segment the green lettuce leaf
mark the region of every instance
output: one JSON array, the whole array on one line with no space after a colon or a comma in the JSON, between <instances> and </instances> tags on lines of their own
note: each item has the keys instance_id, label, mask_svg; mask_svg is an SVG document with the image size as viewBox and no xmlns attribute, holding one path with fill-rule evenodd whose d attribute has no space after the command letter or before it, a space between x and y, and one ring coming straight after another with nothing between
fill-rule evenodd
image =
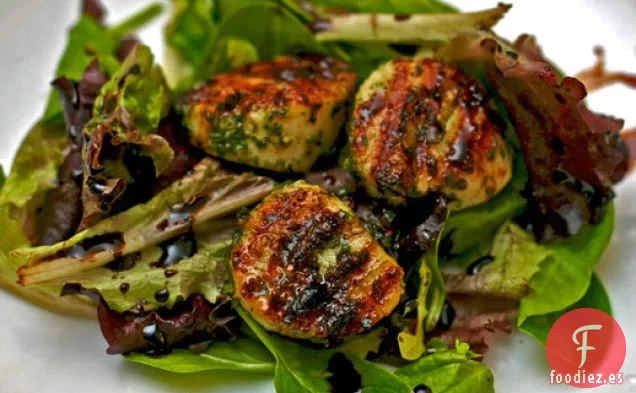
<instances>
[{"instance_id":1,"label":"green lettuce leaf","mask_svg":"<svg viewBox=\"0 0 636 393\"><path fill-rule=\"evenodd\" d=\"M93 115L97 122L105 116L110 116L116 111L125 111L129 121L133 121L137 128L145 132L150 132L157 128L161 119L166 116L171 104L171 94L160 67L154 64L154 57L150 49L143 45L137 45L130 55L126 58L120 68L114 73L112 77L102 88L100 94L97 98L93 110Z\"/></svg>"},{"instance_id":2,"label":"green lettuce leaf","mask_svg":"<svg viewBox=\"0 0 636 393\"><path fill-rule=\"evenodd\" d=\"M93 269L82 275L65 279L65 284L79 284L83 288L97 291L112 310L121 314L134 308L141 303L147 312L161 307L171 308L177 303L193 294L202 294L210 303L215 304L221 294L231 295L230 276L226 260L230 245L231 225L227 240L213 243L206 243L197 235L197 242L201 247L196 254L169 267L156 266L156 261L160 260L163 251L158 247L153 247L143 250L131 269L118 272L105 268ZM167 290L168 298L157 301L155 294L162 290ZM127 289L122 291L122 285Z\"/></svg>"},{"instance_id":3,"label":"green lettuce leaf","mask_svg":"<svg viewBox=\"0 0 636 393\"><path fill-rule=\"evenodd\" d=\"M415 360L421 357L427 349L424 343L425 333L434 329L440 317L446 297L446 292L444 279L438 264L438 259L439 247L441 240L441 235L434 242L432 247L419 262L418 272L419 282L417 297L417 312L415 329L414 332L409 324L403 331L398 334L398 343L401 357L407 360Z\"/></svg>"},{"instance_id":4,"label":"green lettuce leaf","mask_svg":"<svg viewBox=\"0 0 636 393\"><path fill-rule=\"evenodd\" d=\"M469 350L469 345L458 341L453 349L446 349L445 343L428 343L436 349L433 353L425 356L415 362L397 370L396 375L406 380L412 389L420 385L425 385L434 393L494 393L494 378L492 372L482 363L476 360L477 356Z\"/></svg>"},{"instance_id":5,"label":"green lettuce leaf","mask_svg":"<svg viewBox=\"0 0 636 393\"><path fill-rule=\"evenodd\" d=\"M238 307L239 314L256 336L263 343L276 359L275 376L275 388L278 393L316 393L333 391L327 379L331 376L328 370L330 360L334 355L343 354L336 349L318 350L306 347L273 334L269 334L259 325L242 309ZM377 393L384 392L407 393L412 392L403 380L379 365L362 359L350 353L344 353L344 355L361 377L361 392L366 393Z\"/></svg>"},{"instance_id":6,"label":"green lettuce leaf","mask_svg":"<svg viewBox=\"0 0 636 393\"><path fill-rule=\"evenodd\" d=\"M63 125L48 126L40 122L35 125L27 134L19 148L6 181L3 191L0 195L0 205L9 203L21 209L39 193L49 190L57 186L57 171L65 156L64 149L68 144L66 131Z\"/></svg>"},{"instance_id":7,"label":"green lettuce leaf","mask_svg":"<svg viewBox=\"0 0 636 393\"><path fill-rule=\"evenodd\" d=\"M92 60L96 57L109 59L105 63L117 62L114 56L123 38L159 15L163 8L160 4L153 4L143 9L118 25L111 28L101 25L98 21L87 15L81 16L77 23L70 29L68 42L55 72L56 77L65 76L72 80L80 80L83 73ZM62 107L56 94L53 90L49 96L48 103L43 118L43 122L62 122Z\"/></svg>"},{"instance_id":8,"label":"green lettuce leaf","mask_svg":"<svg viewBox=\"0 0 636 393\"><path fill-rule=\"evenodd\" d=\"M564 312L569 307L583 298L587 292L592 280L593 270L600 260L609 243L614 227L614 207L611 203L602 222L596 225L586 225L575 235L569 238L557 240L546 245L550 252L550 256L541 263L539 272L534 275L530 282L531 293L521 300L518 321L518 327L523 331L526 320L534 316L550 314L556 312Z\"/></svg>"},{"instance_id":9,"label":"green lettuce leaf","mask_svg":"<svg viewBox=\"0 0 636 393\"><path fill-rule=\"evenodd\" d=\"M103 221L63 242L54 245L15 250L12 255L22 259L23 266L19 271L20 282L24 285L28 285L67 278L88 270L106 265L116 258L138 252L172 238L183 234L192 229L196 230L211 221L233 213L242 208L256 203L272 190L274 184L269 179L248 174L236 175L224 172L217 161L205 159L195 167L192 173L171 185L146 203L134 206L130 209ZM119 238L110 248L91 251L80 257L65 254L72 248L99 238L101 235ZM196 208L191 207L194 201Z\"/></svg>"},{"instance_id":10,"label":"green lettuce leaf","mask_svg":"<svg viewBox=\"0 0 636 393\"><path fill-rule=\"evenodd\" d=\"M593 273L590 284L585 295L577 302L564 310L557 311L547 314L527 317L519 327L525 333L536 339L541 344L545 345L549 331L556 321L563 315L572 310L582 308L592 308L600 310L612 316L611 303L608 294L599 277Z\"/></svg>"},{"instance_id":11,"label":"green lettuce leaf","mask_svg":"<svg viewBox=\"0 0 636 393\"><path fill-rule=\"evenodd\" d=\"M533 236L513 223L509 223L501 228L493 240L492 247L488 253L494 260L474 275L458 274L446 276L448 292L471 295L488 295L516 299L520 299L528 293L530 279L539 269L540 265L550 254L550 250L536 243Z\"/></svg>"},{"instance_id":12,"label":"green lettuce leaf","mask_svg":"<svg viewBox=\"0 0 636 393\"><path fill-rule=\"evenodd\" d=\"M274 374L275 360L267 349L259 342L250 338L241 338L235 341L221 342L213 342L208 349L201 353L195 353L189 350L181 349L175 349L169 354L161 356L150 356L143 354L133 354L125 357L128 361L175 373L191 373L214 370L238 371L251 373Z\"/></svg>"}]
</instances>

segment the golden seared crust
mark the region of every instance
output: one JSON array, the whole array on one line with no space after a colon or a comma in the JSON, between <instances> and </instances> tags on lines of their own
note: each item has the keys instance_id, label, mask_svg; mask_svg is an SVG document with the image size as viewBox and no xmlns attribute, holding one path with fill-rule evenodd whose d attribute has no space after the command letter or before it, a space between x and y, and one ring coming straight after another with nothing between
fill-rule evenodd
<instances>
[{"instance_id":1,"label":"golden seared crust","mask_svg":"<svg viewBox=\"0 0 636 393\"><path fill-rule=\"evenodd\" d=\"M268 329L290 337L309 339L339 338L354 335L370 328L381 319L389 315L398 303L403 291L403 270L380 246L355 215L343 202L319 187L298 182L271 195L251 212L233 249L231 260L236 296L253 317Z\"/></svg>"},{"instance_id":2,"label":"golden seared crust","mask_svg":"<svg viewBox=\"0 0 636 393\"><path fill-rule=\"evenodd\" d=\"M356 74L350 71L346 64L332 59L315 56L281 57L271 61L256 63L213 78L206 84L193 91L184 98L179 106L194 143L211 154L228 160L271 170L301 172L307 171L319 156L330 149L345 120L348 102L353 94L356 82Z\"/></svg>"},{"instance_id":3,"label":"golden seared crust","mask_svg":"<svg viewBox=\"0 0 636 393\"><path fill-rule=\"evenodd\" d=\"M431 191L443 192L453 200L451 207L456 209L467 207L484 202L500 191L510 179L512 172L512 157L496 123L489 118L482 88L476 82L457 67L434 60L422 58L400 58L384 65L374 72L360 89L349 128L349 139L355 167L369 193L376 197L384 197L395 203L402 203L407 197L424 195Z\"/></svg>"}]
</instances>

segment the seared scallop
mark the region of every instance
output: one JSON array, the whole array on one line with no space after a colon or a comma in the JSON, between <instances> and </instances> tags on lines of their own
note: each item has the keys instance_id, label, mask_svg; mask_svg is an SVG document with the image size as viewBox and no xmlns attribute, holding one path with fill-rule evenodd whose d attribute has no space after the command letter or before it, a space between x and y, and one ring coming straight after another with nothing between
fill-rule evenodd
<instances>
[{"instance_id":1,"label":"seared scallop","mask_svg":"<svg viewBox=\"0 0 636 393\"><path fill-rule=\"evenodd\" d=\"M229 73L216 76L207 83L189 94L182 101L180 107L186 126L190 129L192 142L214 156L238 163L281 172L306 172L319 156L329 151L346 119L347 105L354 93L356 76L345 63L328 58L313 56L281 57L274 60L252 64Z\"/></svg>"},{"instance_id":2,"label":"seared scallop","mask_svg":"<svg viewBox=\"0 0 636 393\"><path fill-rule=\"evenodd\" d=\"M320 187L300 181L274 192L249 214L242 226L242 233L235 242L231 257L232 270L235 284L235 295L246 310L267 329L294 338L321 340L343 338L368 330L381 319L389 315L398 303L403 291L403 269L381 247L346 204Z\"/></svg>"},{"instance_id":3,"label":"seared scallop","mask_svg":"<svg viewBox=\"0 0 636 393\"><path fill-rule=\"evenodd\" d=\"M410 197L419 197L431 192L439 192L449 196L451 209L470 207L490 199L506 185L512 175L512 155L501 135L502 131L488 110L488 103L479 84L456 66L425 58L400 58L383 65L366 80L357 94L354 112L349 125L349 140L354 167L368 192L375 197L388 199L391 203L400 204Z\"/></svg>"}]
</instances>

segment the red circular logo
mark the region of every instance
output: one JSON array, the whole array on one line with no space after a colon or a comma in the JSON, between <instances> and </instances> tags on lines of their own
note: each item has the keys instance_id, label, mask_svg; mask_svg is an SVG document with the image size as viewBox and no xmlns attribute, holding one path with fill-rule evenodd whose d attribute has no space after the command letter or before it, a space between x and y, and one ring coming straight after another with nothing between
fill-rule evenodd
<instances>
[{"instance_id":1,"label":"red circular logo","mask_svg":"<svg viewBox=\"0 0 636 393\"><path fill-rule=\"evenodd\" d=\"M622 377L619 373L626 356L626 343L624 334L620 326L612 317L601 311L590 308L584 308L571 311L560 317L552 327L547 338L546 349L546 355L551 368L550 383L566 383L576 387L589 388L611 383L622 383Z\"/></svg>"}]
</instances>

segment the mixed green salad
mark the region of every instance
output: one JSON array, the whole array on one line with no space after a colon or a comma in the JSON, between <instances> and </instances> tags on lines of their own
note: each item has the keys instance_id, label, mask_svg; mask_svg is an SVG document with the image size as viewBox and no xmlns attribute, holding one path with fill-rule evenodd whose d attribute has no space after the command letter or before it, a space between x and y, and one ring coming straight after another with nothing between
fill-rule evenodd
<instances>
[{"instance_id":1,"label":"mixed green salad","mask_svg":"<svg viewBox=\"0 0 636 393\"><path fill-rule=\"evenodd\" d=\"M463 13L438 0L174 0L165 34L167 53L164 69L134 33L164 10L153 4L115 25L104 24L105 8L96 0L85 0L57 68L46 110L23 140L7 177L0 170L0 285L45 308L80 317L97 318L111 354L124 355L127 360L175 373L226 370L273 375L276 392L494 392L494 375L481 361L487 352L486 335L518 329L544 346L551 325L571 308L592 307L611 314L610 299L594 270L609 242L614 227L613 186L627 174L630 152L619 134L624 122L590 112L585 105L586 87L577 79L564 76L545 58L533 37L525 34L512 43L491 30L511 8L503 3L482 12Z\"/></svg>"}]
</instances>

